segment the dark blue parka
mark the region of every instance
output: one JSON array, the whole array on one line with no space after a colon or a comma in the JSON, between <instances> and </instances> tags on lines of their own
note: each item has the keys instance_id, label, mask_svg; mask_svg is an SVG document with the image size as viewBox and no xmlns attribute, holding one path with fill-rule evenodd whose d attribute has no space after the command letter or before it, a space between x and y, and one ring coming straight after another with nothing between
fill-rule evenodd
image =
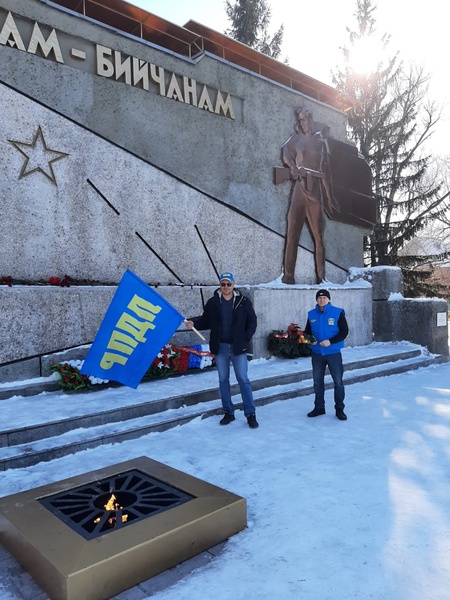
<instances>
[{"instance_id":1,"label":"dark blue parka","mask_svg":"<svg viewBox=\"0 0 450 600\"><path fill-rule=\"evenodd\" d=\"M233 336L232 351L236 355L248 352L250 341L256 331L257 323L257 318L250 300L245 296L238 289L234 289L232 323L232 332ZM194 324L195 329L204 330L210 329L210 350L212 354L218 354L220 341L220 319L222 296L219 288L217 289L212 297L207 302L202 316L194 317L190 319Z\"/></svg>"}]
</instances>

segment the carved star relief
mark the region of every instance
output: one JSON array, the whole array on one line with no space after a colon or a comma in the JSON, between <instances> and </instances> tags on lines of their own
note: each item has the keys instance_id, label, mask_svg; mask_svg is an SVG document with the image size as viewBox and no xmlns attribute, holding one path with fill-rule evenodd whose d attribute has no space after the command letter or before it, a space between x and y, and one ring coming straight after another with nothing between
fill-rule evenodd
<instances>
[{"instance_id":1,"label":"carved star relief","mask_svg":"<svg viewBox=\"0 0 450 600\"><path fill-rule=\"evenodd\" d=\"M8 140L25 158L19 177L19 179L40 171L46 177L57 186L55 174L53 168L53 163L69 156L69 154L51 149L47 147L41 127L39 125L31 143L22 142L13 140Z\"/></svg>"}]
</instances>

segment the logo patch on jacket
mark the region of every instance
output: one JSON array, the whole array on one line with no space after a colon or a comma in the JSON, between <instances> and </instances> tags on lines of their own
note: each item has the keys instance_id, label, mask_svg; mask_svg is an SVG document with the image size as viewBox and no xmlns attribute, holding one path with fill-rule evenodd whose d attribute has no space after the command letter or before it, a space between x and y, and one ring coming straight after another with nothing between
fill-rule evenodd
<instances>
[{"instance_id":1,"label":"logo patch on jacket","mask_svg":"<svg viewBox=\"0 0 450 600\"><path fill-rule=\"evenodd\" d=\"M328 319L328 325L333 326L334 326L335 322L335 319L331 317L329 318Z\"/></svg>"}]
</instances>

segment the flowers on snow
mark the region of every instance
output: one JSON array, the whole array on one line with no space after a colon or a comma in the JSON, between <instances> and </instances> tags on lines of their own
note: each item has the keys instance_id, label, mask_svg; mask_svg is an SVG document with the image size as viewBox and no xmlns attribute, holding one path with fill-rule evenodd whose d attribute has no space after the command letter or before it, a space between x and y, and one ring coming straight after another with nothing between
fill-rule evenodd
<instances>
[{"instance_id":1,"label":"flowers on snow","mask_svg":"<svg viewBox=\"0 0 450 600\"><path fill-rule=\"evenodd\" d=\"M209 351L207 345L183 346L179 346L171 344L166 344L154 359L143 379L144 380L167 377L177 372L184 372L193 369L202 369L213 365L213 356ZM83 389L93 389L93 386L110 383L109 381L90 375L81 375L80 370L84 362L83 360L71 360L61 363L54 362L50 368L63 389L67 391L77 391Z\"/></svg>"}]
</instances>

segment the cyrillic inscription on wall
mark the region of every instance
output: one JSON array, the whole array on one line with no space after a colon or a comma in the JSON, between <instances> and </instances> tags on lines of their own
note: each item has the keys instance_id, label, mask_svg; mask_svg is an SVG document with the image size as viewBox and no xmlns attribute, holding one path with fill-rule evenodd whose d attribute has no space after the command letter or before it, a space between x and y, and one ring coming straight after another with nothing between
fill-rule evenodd
<instances>
[{"instance_id":1,"label":"cyrillic inscription on wall","mask_svg":"<svg viewBox=\"0 0 450 600\"><path fill-rule=\"evenodd\" d=\"M152 91L160 95L230 119L235 119L232 96L228 93L167 70L162 67L136 57L125 55L118 51L108 47L83 40L75 40L65 33L15 15L10 12L6 13L0 9L0 45L8 46L58 63L67 65L147 91ZM71 44L76 41L80 42L78 48Z\"/></svg>"}]
</instances>

